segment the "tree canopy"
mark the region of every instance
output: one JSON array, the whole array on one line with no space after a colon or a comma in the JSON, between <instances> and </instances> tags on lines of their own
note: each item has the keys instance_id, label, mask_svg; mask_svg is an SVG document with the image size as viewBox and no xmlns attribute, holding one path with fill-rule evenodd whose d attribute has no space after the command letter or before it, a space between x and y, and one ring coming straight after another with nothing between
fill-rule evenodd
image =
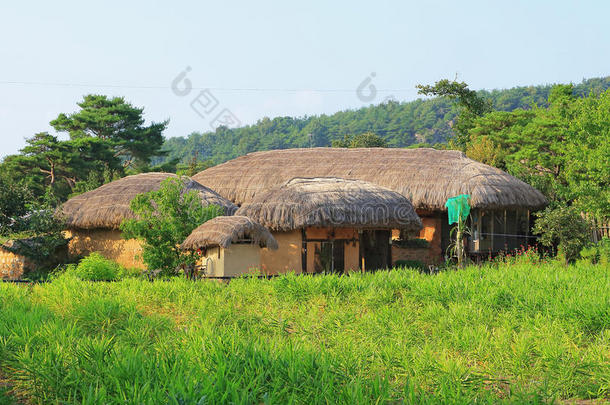
<instances>
[{"instance_id":1,"label":"tree canopy","mask_svg":"<svg viewBox=\"0 0 610 405\"><path fill-rule=\"evenodd\" d=\"M511 112L497 111L482 116L475 120L469 134L471 139L466 151L470 157L501 168L533 185L545 193L553 204L577 205L582 211L590 212L603 217L610 217L610 91L581 97L575 96L573 87L569 85L558 85L551 90L548 100L548 108L538 107L529 110L517 109Z\"/></svg>"},{"instance_id":2,"label":"tree canopy","mask_svg":"<svg viewBox=\"0 0 610 405\"><path fill-rule=\"evenodd\" d=\"M170 138L165 141L163 148L168 155L153 159L153 164L161 164L176 158L182 165L188 165L196 153L198 161L217 164L248 153L261 150L331 146L333 141L342 142L346 136L352 137L370 132L385 140L388 147L409 147L413 145L444 145L456 136L458 122L457 117L464 108L445 96L406 102L391 101L354 110L341 111L330 115L324 114L317 116L263 118L255 124L233 129L221 127L211 132L195 132L187 136ZM536 106L542 108L547 107L551 85L519 87L504 90L476 91L476 95L497 111L529 110ZM591 93L598 94L610 87L610 77L585 80L573 88L574 96L581 97ZM464 149L465 143L457 147Z\"/></svg>"},{"instance_id":3,"label":"tree canopy","mask_svg":"<svg viewBox=\"0 0 610 405\"><path fill-rule=\"evenodd\" d=\"M85 95L83 101L76 104L82 109L80 111L70 114L61 113L56 119L50 122L56 131L69 133L71 141L86 138L98 138L108 142L115 152L115 157L119 157L124 167L129 167L133 165L147 165L151 157L162 155L161 148L164 141L162 133L166 129L168 122L152 123L148 126L144 126L143 109L132 106L121 97L108 98L106 95Z\"/></svg>"},{"instance_id":4,"label":"tree canopy","mask_svg":"<svg viewBox=\"0 0 610 405\"><path fill-rule=\"evenodd\" d=\"M6 157L2 163L2 171L27 186L38 199L45 195L46 189L50 188L62 200L75 193L98 187L107 181L131 172L151 171L151 158L165 154L161 150L164 140L162 132L167 127L167 121L144 126L143 108L134 107L122 98L97 95L86 95L81 103L77 103L81 110L70 114L61 114L50 123L56 131L68 133L69 140L60 140L58 136L43 132L34 135L26 140L26 146L17 154Z\"/></svg>"}]
</instances>

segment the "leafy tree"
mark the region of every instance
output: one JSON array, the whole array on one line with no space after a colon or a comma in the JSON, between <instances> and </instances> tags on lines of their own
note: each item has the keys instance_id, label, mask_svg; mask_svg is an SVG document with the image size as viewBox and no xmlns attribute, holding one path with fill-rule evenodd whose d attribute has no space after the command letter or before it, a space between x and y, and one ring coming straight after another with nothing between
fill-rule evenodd
<instances>
[{"instance_id":1,"label":"leafy tree","mask_svg":"<svg viewBox=\"0 0 610 405\"><path fill-rule=\"evenodd\" d=\"M581 258L591 263L597 264L598 263L605 266L610 266L610 238L604 237L596 244L591 244L583 249L580 253Z\"/></svg>"},{"instance_id":2,"label":"leafy tree","mask_svg":"<svg viewBox=\"0 0 610 405\"><path fill-rule=\"evenodd\" d=\"M504 153L501 147L493 142L488 136L483 136L469 143L466 148L466 155L472 159L496 167L503 167L504 163Z\"/></svg>"},{"instance_id":3,"label":"leafy tree","mask_svg":"<svg viewBox=\"0 0 610 405\"><path fill-rule=\"evenodd\" d=\"M164 154L161 150L164 139L162 133L167 126L168 121L144 126L143 109L132 106L121 97L108 98L104 95L90 95L84 96L83 102L77 103L81 110L68 115L63 113L50 123L58 132L67 132L72 140L92 137L97 138L110 142L115 152L114 157L120 157L125 167L136 166L147 166L151 158Z\"/></svg>"},{"instance_id":4,"label":"leafy tree","mask_svg":"<svg viewBox=\"0 0 610 405\"><path fill-rule=\"evenodd\" d=\"M176 174L191 177L200 172L208 168L213 166L213 163L209 160L203 161L203 162L199 160L199 154L195 153L190 160L187 165L181 164L177 165L177 169Z\"/></svg>"},{"instance_id":5,"label":"leafy tree","mask_svg":"<svg viewBox=\"0 0 610 405\"><path fill-rule=\"evenodd\" d=\"M558 253L564 257L566 263L576 260L589 241L589 237L590 229L589 224L585 221L574 207L565 207L549 208L537 214L538 218L534 227L534 233L540 235L539 239L542 244L549 247L556 247Z\"/></svg>"},{"instance_id":6,"label":"leafy tree","mask_svg":"<svg viewBox=\"0 0 610 405\"><path fill-rule=\"evenodd\" d=\"M69 195L77 191L77 184L89 178L91 173L98 173L107 170L117 174L122 173L122 168L119 160L114 157L114 153L109 143L100 139L91 138L60 141L53 135L44 132L35 135L26 140L27 146L22 149L20 154L7 157L3 165L6 170L12 177L23 180L36 196L38 201L42 200L47 188L51 188L60 199L64 199Z\"/></svg>"},{"instance_id":7,"label":"leafy tree","mask_svg":"<svg viewBox=\"0 0 610 405\"><path fill-rule=\"evenodd\" d=\"M83 180L78 181L75 185L70 196L70 198L88 191L91 191L105 184L118 179L119 177L117 171L110 170L107 166L101 171L95 171L93 170L89 171L87 178Z\"/></svg>"},{"instance_id":8,"label":"leafy tree","mask_svg":"<svg viewBox=\"0 0 610 405\"><path fill-rule=\"evenodd\" d=\"M551 89L546 107L538 107L528 110L519 109L512 112L496 111L476 119L470 132L471 141L467 149L468 156L503 169L540 189L549 199L552 205L573 204L584 211L593 213L600 217L610 217L610 118L610 92L579 98L574 95L572 86L556 86Z\"/></svg>"},{"instance_id":9,"label":"leafy tree","mask_svg":"<svg viewBox=\"0 0 610 405\"><path fill-rule=\"evenodd\" d=\"M333 141L332 144L333 147L349 148L359 148L382 147L386 147L387 143L384 139L375 134L371 132L367 132L365 133L352 136L345 135L342 140Z\"/></svg>"},{"instance_id":10,"label":"leafy tree","mask_svg":"<svg viewBox=\"0 0 610 405\"><path fill-rule=\"evenodd\" d=\"M453 127L456 131L456 136L454 140L455 145L461 149L465 149L469 141L469 131L472 127L472 123L475 118L492 111L491 103L478 95L476 91L469 89L467 84L463 82L451 81L444 79L437 82L433 85L417 85L419 94L436 96L449 99L456 102L459 107L459 115L457 121Z\"/></svg>"},{"instance_id":11,"label":"leafy tree","mask_svg":"<svg viewBox=\"0 0 610 405\"><path fill-rule=\"evenodd\" d=\"M584 211L589 212L601 218L610 218L610 91L606 91L598 96L592 95L577 100L574 113L569 124L569 141L564 146L564 154L565 166L564 171L565 181L570 191L569 198L573 199L575 204Z\"/></svg>"},{"instance_id":12,"label":"leafy tree","mask_svg":"<svg viewBox=\"0 0 610 405\"><path fill-rule=\"evenodd\" d=\"M31 192L28 187L20 183L16 183L5 175L0 175L0 235L6 235L12 232L14 225L18 218L24 215L28 212L27 203L31 200L32 196Z\"/></svg>"},{"instance_id":13,"label":"leafy tree","mask_svg":"<svg viewBox=\"0 0 610 405\"><path fill-rule=\"evenodd\" d=\"M57 179L64 176L71 171L67 166L67 162L71 159L66 154L66 150L56 137L44 132L37 134L26 140L28 145L21 150L24 158L23 162L26 167L28 162L46 176L50 185L54 185Z\"/></svg>"},{"instance_id":14,"label":"leafy tree","mask_svg":"<svg viewBox=\"0 0 610 405\"><path fill-rule=\"evenodd\" d=\"M24 200L19 209L19 214L12 217L12 222L8 235L13 241L12 245L5 248L27 257L42 266L46 266L55 264L57 249L68 242L63 235L65 224L62 218L56 214L56 208L59 202L49 187L41 202L33 202L29 199Z\"/></svg>"},{"instance_id":15,"label":"leafy tree","mask_svg":"<svg viewBox=\"0 0 610 405\"><path fill-rule=\"evenodd\" d=\"M36 201L41 202L49 187L61 201L72 195L98 187L108 181L124 175L126 171L135 172L155 170L175 170L178 160L165 162L157 167L150 167L151 157L165 154L160 150L164 140L162 134L168 121L144 126L143 109L134 107L122 98L110 98L98 95L87 95L79 105L81 110L72 114L61 114L51 123L57 131L69 133L70 139L62 142L57 137L46 132L39 133L26 140L27 144L18 154L6 157L2 163L2 171L11 177L20 181L30 189Z\"/></svg>"},{"instance_id":16,"label":"leafy tree","mask_svg":"<svg viewBox=\"0 0 610 405\"><path fill-rule=\"evenodd\" d=\"M204 206L196 191L185 191L186 178L169 178L163 181L159 190L141 194L132 200L130 206L137 218L126 220L120 226L124 239L135 238L144 241L142 257L150 270L161 270L165 275L173 274L179 267L193 263L195 259L191 254L180 250L179 246L196 227L217 216L222 215L223 209L215 205Z\"/></svg>"},{"instance_id":17,"label":"leafy tree","mask_svg":"<svg viewBox=\"0 0 610 405\"><path fill-rule=\"evenodd\" d=\"M441 97L445 97L451 100L455 100L462 107L476 115L482 115L491 111L491 107L489 103L478 95L476 91L469 89L467 84L463 82L451 81L444 79L437 82L433 85L417 85L418 91L419 94L436 96Z\"/></svg>"}]
</instances>

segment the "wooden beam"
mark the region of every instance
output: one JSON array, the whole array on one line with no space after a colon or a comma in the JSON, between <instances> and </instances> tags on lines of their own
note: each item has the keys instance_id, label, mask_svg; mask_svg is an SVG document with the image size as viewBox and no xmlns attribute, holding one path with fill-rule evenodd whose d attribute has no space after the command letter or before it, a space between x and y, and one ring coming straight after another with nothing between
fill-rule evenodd
<instances>
[{"instance_id":1,"label":"wooden beam","mask_svg":"<svg viewBox=\"0 0 610 405\"><path fill-rule=\"evenodd\" d=\"M503 231L504 237L504 249L507 250L508 250L507 237L507 211L505 208L504 213L504 227Z\"/></svg>"}]
</instances>

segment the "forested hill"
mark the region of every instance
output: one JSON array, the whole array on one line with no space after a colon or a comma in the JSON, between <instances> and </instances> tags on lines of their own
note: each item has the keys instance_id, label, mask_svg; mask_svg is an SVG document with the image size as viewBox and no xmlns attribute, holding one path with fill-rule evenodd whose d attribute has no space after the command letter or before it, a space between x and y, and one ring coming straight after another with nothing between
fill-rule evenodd
<instances>
[{"instance_id":1,"label":"forested hill","mask_svg":"<svg viewBox=\"0 0 610 405\"><path fill-rule=\"evenodd\" d=\"M213 132L193 133L187 137L178 137L167 139L163 148L169 152L163 159L159 159L156 163L161 163L173 159L178 159L185 164L196 155L198 160L208 160L216 164L253 151L315 146L330 146L332 141L341 139L346 135L355 135L371 131L386 139L389 147L403 147L418 143L436 144L446 142L452 135L451 123L458 111L448 100L435 98L426 100L420 99L408 102L392 102L319 116L263 118L253 125L232 129L220 128ZM519 108L528 108L533 105L545 105L551 85L519 87L504 90L480 91L482 96L491 100L495 109L510 111ZM610 87L610 77L588 79L574 86L574 92L578 95L585 95L591 92L602 92Z\"/></svg>"}]
</instances>

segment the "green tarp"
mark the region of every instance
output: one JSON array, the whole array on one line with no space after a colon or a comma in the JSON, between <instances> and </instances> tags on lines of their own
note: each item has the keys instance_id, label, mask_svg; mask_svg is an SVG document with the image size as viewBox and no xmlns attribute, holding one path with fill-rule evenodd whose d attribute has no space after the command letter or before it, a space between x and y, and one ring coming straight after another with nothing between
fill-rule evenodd
<instances>
[{"instance_id":1,"label":"green tarp","mask_svg":"<svg viewBox=\"0 0 610 405\"><path fill-rule=\"evenodd\" d=\"M448 216L449 224L457 223L460 217L463 221L467 218L470 212L470 206L468 202L470 195L463 194L456 197L449 198L444 206L448 209Z\"/></svg>"}]
</instances>

